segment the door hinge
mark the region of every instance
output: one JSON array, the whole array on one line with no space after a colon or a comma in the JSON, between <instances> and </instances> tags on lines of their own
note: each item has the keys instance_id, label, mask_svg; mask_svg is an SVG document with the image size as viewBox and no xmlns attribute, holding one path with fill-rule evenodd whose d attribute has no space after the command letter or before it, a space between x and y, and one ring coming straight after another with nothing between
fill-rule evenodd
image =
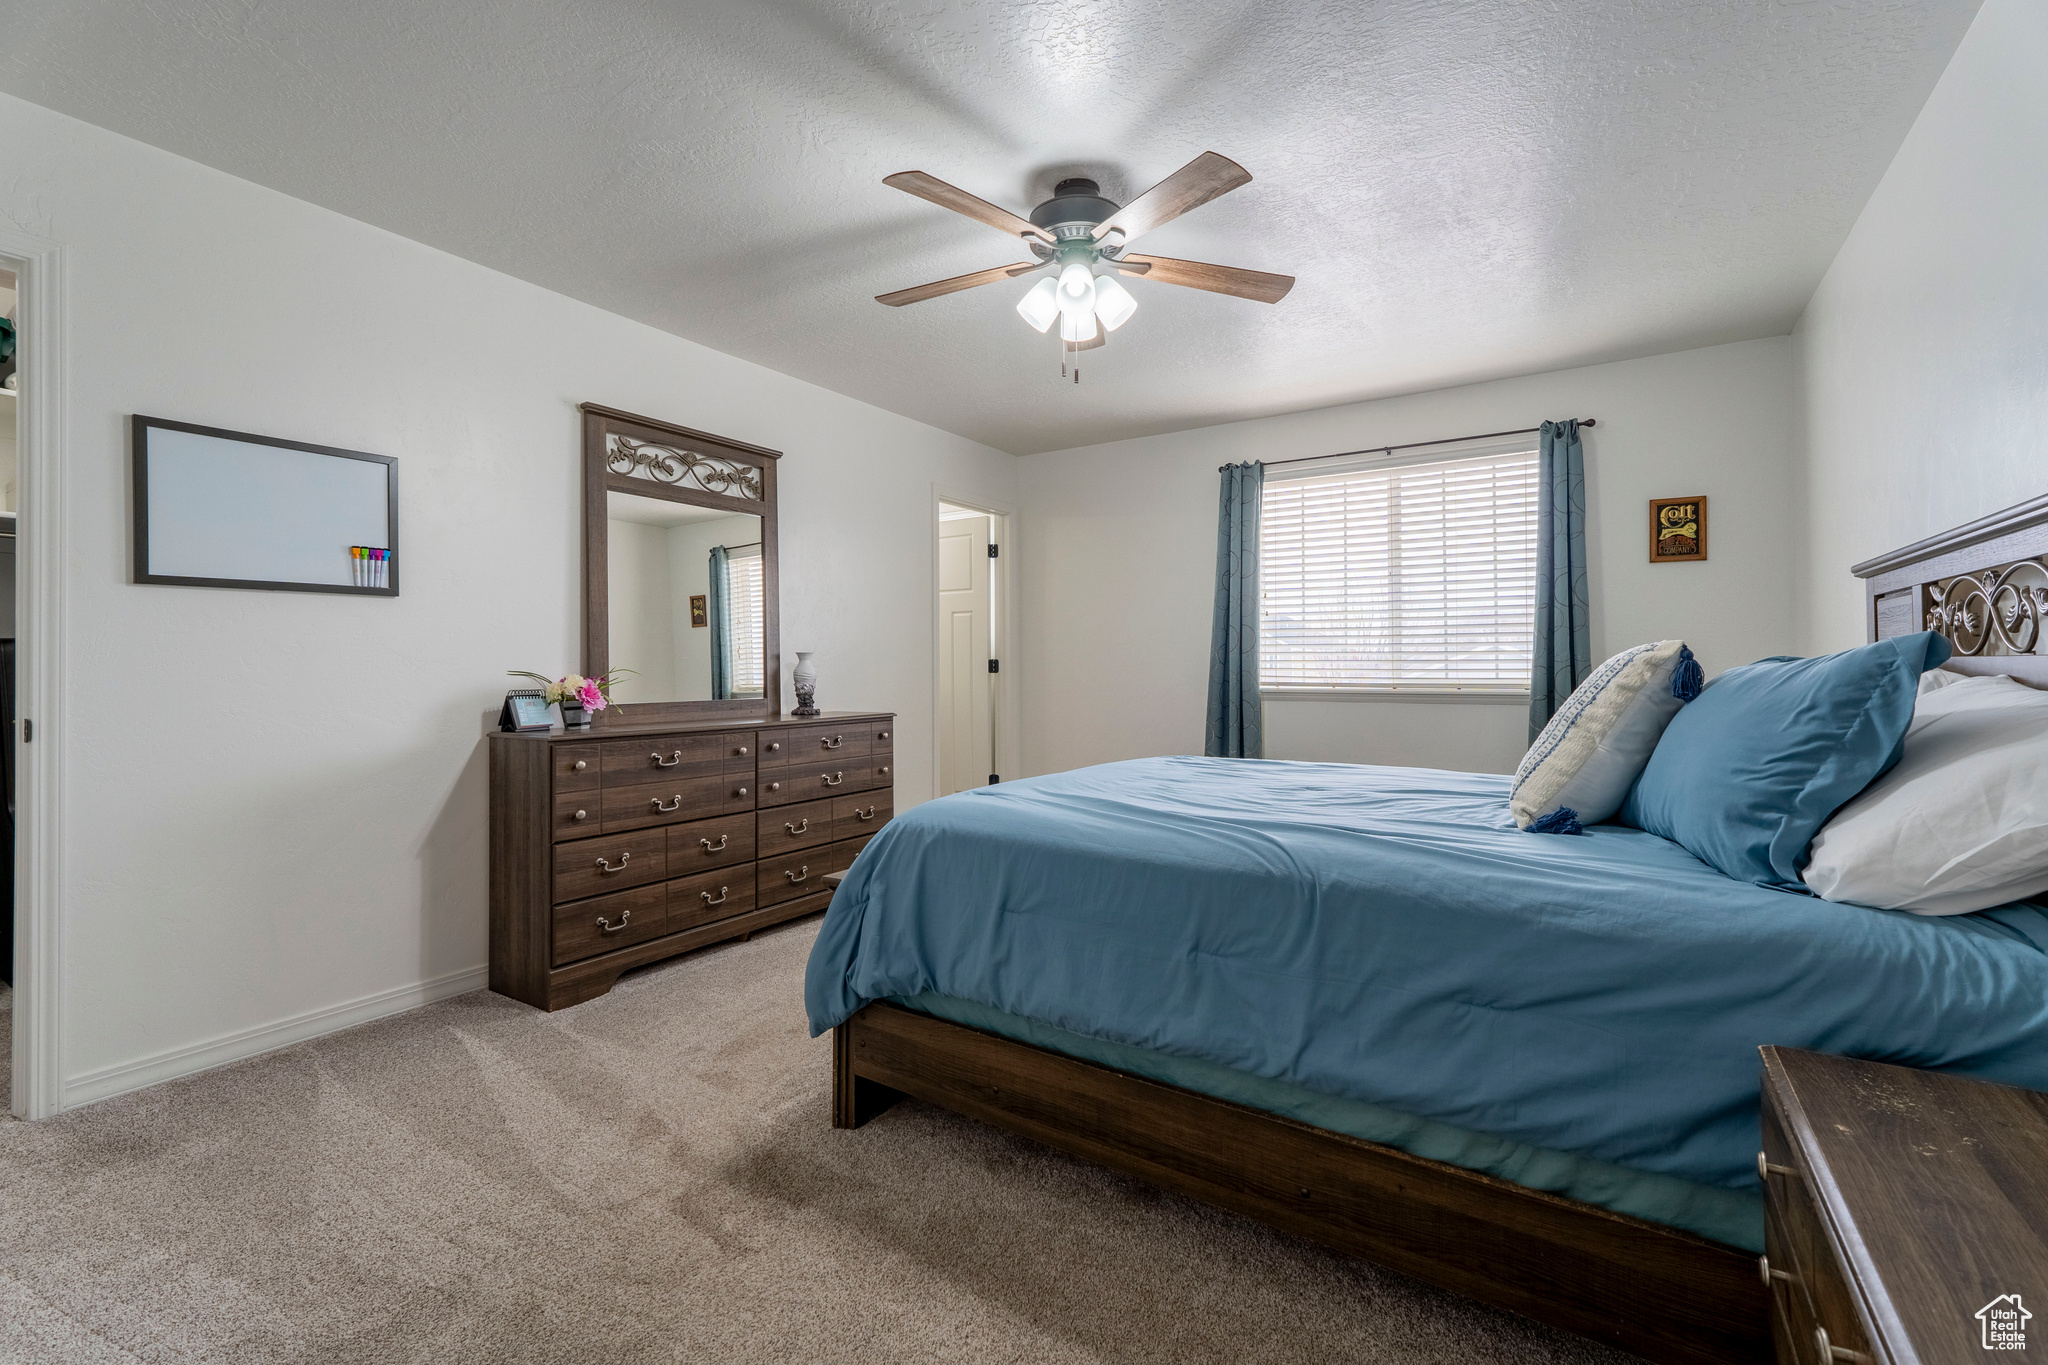
<instances>
[{"instance_id":1,"label":"door hinge","mask_svg":"<svg viewBox=\"0 0 2048 1365\"><path fill-rule=\"evenodd\" d=\"M988 662L988 672L992 674L999 673L1000 669L999 660L991 658Z\"/></svg>"},{"instance_id":2,"label":"door hinge","mask_svg":"<svg viewBox=\"0 0 2048 1365\"><path fill-rule=\"evenodd\" d=\"M24 718L23 723L23 743L32 742L32 720Z\"/></svg>"},{"instance_id":3,"label":"door hinge","mask_svg":"<svg viewBox=\"0 0 2048 1365\"><path fill-rule=\"evenodd\" d=\"M992 542L988 546L988 557L992 559L997 558L999 549L998 544Z\"/></svg>"}]
</instances>

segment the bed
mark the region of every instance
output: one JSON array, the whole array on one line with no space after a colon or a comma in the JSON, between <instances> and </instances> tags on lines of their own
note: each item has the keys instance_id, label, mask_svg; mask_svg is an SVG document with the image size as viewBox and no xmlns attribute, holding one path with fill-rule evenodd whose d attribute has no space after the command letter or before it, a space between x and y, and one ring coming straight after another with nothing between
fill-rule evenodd
<instances>
[{"instance_id":1,"label":"bed","mask_svg":"<svg viewBox=\"0 0 2048 1365\"><path fill-rule=\"evenodd\" d=\"M1409 769L1176 758L1116 764L986 789L918 807L871 842L837 894L812 957L806 997L813 1030L834 1029L834 1123L857 1127L903 1094L926 1099L1502 1306L1664 1361L1768 1360L1767 1295L1758 1274L1756 1046L1771 1043L1935 1068L2048 1090L2048 909L2030 904L1940 919L1840 905L1730 880L1655 835L1611 825L1572 839L1527 835L1506 816L1507 778ZM2029 639L2016 615L2040 606L1997 585L2032 582L2014 563L2048 550L2048 500L1867 564L1873 635L1933 625L1957 643L1964 670L2048 676L2043 657L1984 657Z\"/></svg>"}]
</instances>

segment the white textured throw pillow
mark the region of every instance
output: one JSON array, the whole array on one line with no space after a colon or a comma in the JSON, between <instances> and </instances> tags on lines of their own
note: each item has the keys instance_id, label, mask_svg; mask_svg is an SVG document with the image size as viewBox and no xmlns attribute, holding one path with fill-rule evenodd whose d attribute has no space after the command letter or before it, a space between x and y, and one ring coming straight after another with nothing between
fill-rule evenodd
<instances>
[{"instance_id":1,"label":"white textured throw pillow","mask_svg":"<svg viewBox=\"0 0 2048 1365\"><path fill-rule=\"evenodd\" d=\"M1615 655L1597 668L1565 701L1528 751L1516 774L1509 805L1517 826L1545 833L1578 833L1581 826L1606 820L1617 812L1673 716L1685 702L1698 695L1702 671L1683 641L1671 640L1638 646Z\"/></svg>"},{"instance_id":2,"label":"white textured throw pillow","mask_svg":"<svg viewBox=\"0 0 2048 1365\"><path fill-rule=\"evenodd\" d=\"M1815 837L1802 877L1809 888L1825 899L1932 915L1961 914L2048 892L2048 693L2003 677L1968 677L1920 694L1900 762L1837 812Z\"/></svg>"}]
</instances>

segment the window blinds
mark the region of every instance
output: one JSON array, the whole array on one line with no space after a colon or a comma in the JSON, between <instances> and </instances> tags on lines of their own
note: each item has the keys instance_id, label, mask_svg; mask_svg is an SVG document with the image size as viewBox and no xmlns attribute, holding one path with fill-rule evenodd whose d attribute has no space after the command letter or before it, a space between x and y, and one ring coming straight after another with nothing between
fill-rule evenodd
<instances>
[{"instance_id":1,"label":"window blinds","mask_svg":"<svg viewBox=\"0 0 2048 1365\"><path fill-rule=\"evenodd\" d=\"M1395 689L1521 692L1529 687L1533 640L1538 456L1533 450L1267 482L1263 491L1260 534L1261 686L1276 689Z\"/></svg>"},{"instance_id":2,"label":"window blinds","mask_svg":"<svg viewBox=\"0 0 2048 1365\"><path fill-rule=\"evenodd\" d=\"M733 648L732 690L737 695L760 696L764 694L764 601L763 558L758 550L730 552L728 570Z\"/></svg>"}]
</instances>

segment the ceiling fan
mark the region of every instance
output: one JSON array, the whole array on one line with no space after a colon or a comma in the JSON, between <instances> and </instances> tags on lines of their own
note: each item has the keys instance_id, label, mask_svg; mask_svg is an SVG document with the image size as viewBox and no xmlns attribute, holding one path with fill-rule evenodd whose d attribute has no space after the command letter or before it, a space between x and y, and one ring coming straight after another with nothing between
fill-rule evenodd
<instances>
[{"instance_id":1,"label":"ceiling fan","mask_svg":"<svg viewBox=\"0 0 2048 1365\"><path fill-rule=\"evenodd\" d=\"M1096 181L1077 177L1058 182L1053 195L1023 218L920 171L899 172L882 182L1022 239L1035 258L877 296L878 303L897 307L1042 270L1054 270L1054 276L1040 281L1017 303L1018 312L1041 333L1058 321L1063 351L1096 348L1137 309L1137 302L1115 277L1119 273L1273 304L1285 296L1295 282L1291 276L1127 252L1127 242L1252 180L1237 162L1207 151L1125 206L1104 198Z\"/></svg>"}]
</instances>

